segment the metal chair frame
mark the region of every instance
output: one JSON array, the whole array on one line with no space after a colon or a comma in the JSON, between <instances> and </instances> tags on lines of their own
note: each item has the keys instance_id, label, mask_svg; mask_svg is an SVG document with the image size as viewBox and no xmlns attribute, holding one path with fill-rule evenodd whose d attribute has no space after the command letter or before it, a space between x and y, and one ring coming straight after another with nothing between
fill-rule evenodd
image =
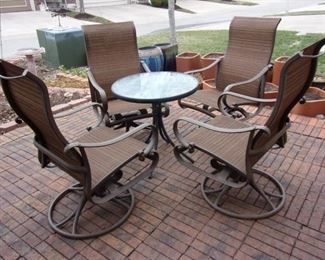
<instances>
[{"instance_id":1,"label":"metal chair frame","mask_svg":"<svg viewBox=\"0 0 325 260\"><path fill-rule=\"evenodd\" d=\"M193 171L201 174L205 177L201 184L201 189L203 196L210 206L222 213L232 217L247 219L256 219L265 218L274 215L283 207L285 199L285 190L279 181L271 175L263 171L256 169L255 165L261 157L279 141L282 139L290 125L288 114L293 107L301 98L307 90L314 77L317 65L317 58L325 53L319 54L320 49L325 45L325 37L319 41L309 46L302 51L291 57L285 64L281 73L279 89L277 99L264 99L247 96L227 90L220 97L218 101L219 105L222 104L224 96L228 95L242 98L250 101L270 104L274 104L272 112L265 125L253 125L246 122L239 121L227 116L218 116L209 123L204 123L190 118L182 117L175 121L173 128L176 137L180 144L174 148L174 153L178 161ZM215 148L216 153L206 149L200 144L202 132L199 133L200 138L194 139L197 141L187 141L181 133L179 123L183 121L198 126L198 131L202 131L220 133L227 135L239 135L249 133L246 137L247 143L246 150L241 152L244 157L244 166L236 166L232 162L231 158L219 156L217 148ZM240 212L239 208L233 209L224 208L224 205L228 197L227 192L233 188L240 189L248 185L255 190L265 201L266 207L259 212L250 211ZM187 159L188 155L184 152L192 153L196 150L200 151L212 158L210 163L214 171L210 172L195 165ZM273 184L272 188L273 192L267 191L258 185L257 181L260 177L264 177L268 179L269 183ZM224 122L229 123L236 122L240 127L234 128L212 125L211 123L216 120L222 120L217 122ZM295 93L291 91L292 84L301 84L294 87ZM297 74L303 82L297 83ZM283 101L290 96L290 101L289 103ZM234 142L231 149L236 149L236 142ZM294 70L299 68L299 73ZM223 149L219 144L218 148ZM229 151L228 155L233 153ZM299 65L305 66L300 68Z\"/></svg>"},{"instance_id":2,"label":"metal chair frame","mask_svg":"<svg viewBox=\"0 0 325 260\"><path fill-rule=\"evenodd\" d=\"M97 44L90 40L93 36L98 34L95 30L103 30L103 34L101 37L103 42L105 41L105 37L111 38L119 34L128 33L130 39L129 39L132 44L129 51L137 60L132 62L140 64L136 67L138 68L132 67L127 75L126 71L123 76L125 76L143 71L144 72L151 72L145 62L139 60L136 39L136 32L132 22L124 22L122 23L118 23L102 25L87 25L82 27L85 33L85 42L88 65L87 73L92 101L95 102L101 103L105 112L104 122L107 127L111 127L120 128L125 127L128 131L130 127L139 125L133 121L151 117L153 116L150 107L143 104L143 108L136 110L114 114L110 113L110 100L113 97L108 97L107 93L111 86L105 86L100 84L94 74L99 65L92 59L92 52L96 48L92 45ZM162 109L162 113L165 118L169 115L169 108L167 104L163 104ZM111 63L110 59L108 58L102 66L110 67ZM120 46L119 49L114 52L122 51L128 46ZM100 116L100 111L94 107L94 111L97 116ZM107 75L116 73L107 68ZM129 64L130 60L125 60L125 66ZM104 50L105 52L109 52L111 50ZM114 40L110 42L113 44ZM115 80L119 79L117 76ZM118 71L118 68L114 69ZM116 29L118 26L119 30Z\"/></svg>"},{"instance_id":3,"label":"metal chair frame","mask_svg":"<svg viewBox=\"0 0 325 260\"><path fill-rule=\"evenodd\" d=\"M96 126L83 136L96 135L96 130L100 129L114 133L113 138L98 142L75 142L69 143L59 131L50 108L48 91L43 81L31 73L5 61L0 59L0 75L3 91L9 103L18 116L35 132L34 143L38 151L38 158L42 168L52 163L75 179L77 183L63 191L54 199L49 208L48 217L49 224L54 231L67 238L78 239L94 238L107 233L121 225L127 219L135 205L134 196L131 188L142 179L150 177L159 160L158 153L154 150L158 140L157 129L152 125L145 123L123 134L118 135L110 129L105 127L98 127L104 119L104 111L101 103L90 103L72 112L64 112L56 116L56 118L66 116L90 107L95 107L101 112ZM111 146L114 150L114 145L128 140L133 135L147 128L151 129L151 138L148 144L143 144L144 148L136 153L132 152L127 160L123 160L104 175L100 175L100 181L93 183L91 175L95 174L91 169L92 162L88 158L88 149L93 149ZM105 203L112 203L122 208L122 213L104 227L84 232L80 223L80 218L87 202L101 207ZM58 205L72 193L78 193L80 199L72 213L59 221L55 219L55 212L60 211ZM139 173L124 184L120 183L123 173L123 168L135 159L148 161L147 166ZM43 109L38 118L33 117L39 107ZM52 137L56 140L49 140L46 135L49 130ZM37 97L37 104L33 105L33 99ZM104 153L100 152L100 156L108 157ZM24 88L28 88L28 92L24 93ZM65 148L60 151L60 147ZM126 142L125 146L129 147Z\"/></svg>"},{"instance_id":4,"label":"metal chair frame","mask_svg":"<svg viewBox=\"0 0 325 260\"><path fill-rule=\"evenodd\" d=\"M256 100L242 100L230 101L224 95L222 101L222 107L217 107L217 101L219 97L219 92L214 93L210 90L209 95L215 95L215 104L210 104L210 102L205 103L198 100L194 94L192 98L198 104L194 104L181 99L177 101L180 107L193 109L212 117L216 117L215 111L219 111L228 116L245 120L258 114L262 109L264 104L260 103ZM269 40L271 44L269 53L264 55L263 60L269 55L269 60L264 65L260 64L260 68L254 73L257 73L246 78L242 78L240 82L230 81L229 77L222 91L230 91L237 92L237 88L243 95L243 86L247 84L246 88L258 89L258 91L252 96L258 98L263 98L265 90L266 78L266 74L272 69L273 65L270 61L275 39L276 28L281 19L277 19L272 18L274 22L273 26L268 25L268 33L273 34L273 38ZM242 29L235 28L240 24L240 19L246 20L250 19L251 26L254 26L254 24L259 23L258 19L264 19L266 22L266 18L244 17L235 17L230 27L230 31L229 33L230 37L228 49L223 57L220 57L215 61L209 65L203 68L186 72L188 74L199 74L216 66L217 71L216 76L216 80L218 82L221 74L220 70L223 70L224 62L230 60L235 58L233 53L236 45L236 52L238 52L239 46L237 46L239 41L238 37L238 32L233 32L233 31ZM247 58L243 59L239 58L239 63L242 63L242 67L249 66ZM247 111L244 106L248 106L253 106L257 109L252 113ZM259 41L256 39L250 39L251 41ZM256 83L259 86L252 86ZM207 91L203 89L198 91ZM191 99L191 95L187 98ZM248 31L248 28L243 29ZM233 73L238 73L238 71Z\"/></svg>"}]
</instances>

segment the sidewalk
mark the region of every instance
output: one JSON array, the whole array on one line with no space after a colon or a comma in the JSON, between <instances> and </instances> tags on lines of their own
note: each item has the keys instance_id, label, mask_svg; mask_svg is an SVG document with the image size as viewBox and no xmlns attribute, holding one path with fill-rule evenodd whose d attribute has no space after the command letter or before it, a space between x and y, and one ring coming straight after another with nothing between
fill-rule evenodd
<instances>
[{"instance_id":1,"label":"sidewalk","mask_svg":"<svg viewBox=\"0 0 325 260\"><path fill-rule=\"evenodd\" d=\"M317 11L325 11L325 5L321 5L317 4L318 5L310 5L303 7L287 10L285 9L290 8L290 5L285 6L282 12L274 12L274 14L282 14L285 16L281 16L281 21L278 27L278 30L298 31L298 34L316 33L325 33L325 15L306 15L290 16L290 13L298 12ZM193 26L189 28L183 30L216 30L227 29L229 28L230 20L225 22L213 23L205 25L199 25ZM194 2L198 1L186 1L182 0L182 7L195 9L195 6L188 3ZM284 15L289 14L288 17Z\"/></svg>"}]
</instances>

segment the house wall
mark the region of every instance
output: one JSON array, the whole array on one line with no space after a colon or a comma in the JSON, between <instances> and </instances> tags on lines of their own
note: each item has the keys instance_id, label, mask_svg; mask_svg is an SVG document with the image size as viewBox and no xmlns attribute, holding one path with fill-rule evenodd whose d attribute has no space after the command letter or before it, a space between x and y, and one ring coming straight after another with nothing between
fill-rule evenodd
<instances>
[{"instance_id":1,"label":"house wall","mask_svg":"<svg viewBox=\"0 0 325 260\"><path fill-rule=\"evenodd\" d=\"M0 11L3 12L8 12L27 11L31 11L33 6L35 6L33 2L31 6L30 0L0 0ZM35 0L31 0L33 1Z\"/></svg>"},{"instance_id":2,"label":"house wall","mask_svg":"<svg viewBox=\"0 0 325 260\"><path fill-rule=\"evenodd\" d=\"M46 1L44 0L0 0L0 11L4 13L5 12L12 12L25 11L40 10L40 3ZM121 5L128 4L138 1L136 0L84 0L85 7L103 6L112 5ZM78 0L62 0L62 1L67 3L68 4L78 3ZM48 0L52 2L57 0Z\"/></svg>"}]
</instances>

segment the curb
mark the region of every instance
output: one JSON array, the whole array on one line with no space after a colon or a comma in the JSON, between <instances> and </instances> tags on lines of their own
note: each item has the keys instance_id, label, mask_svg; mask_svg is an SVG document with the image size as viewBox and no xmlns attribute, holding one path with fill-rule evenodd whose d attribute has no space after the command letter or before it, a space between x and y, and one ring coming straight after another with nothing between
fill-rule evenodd
<instances>
[{"instance_id":1,"label":"curb","mask_svg":"<svg viewBox=\"0 0 325 260\"><path fill-rule=\"evenodd\" d=\"M73 100L65 104L60 104L52 107L52 111L54 115L55 114L71 109L76 106L89 102L91 98L89 94L88 96L85 97L80 99ZM18 128L26 125L24 122L19 124L18 124L14 121L9 122L4 124L0 124L0 135L2 135Z\"/></svg>"}]
</instances>

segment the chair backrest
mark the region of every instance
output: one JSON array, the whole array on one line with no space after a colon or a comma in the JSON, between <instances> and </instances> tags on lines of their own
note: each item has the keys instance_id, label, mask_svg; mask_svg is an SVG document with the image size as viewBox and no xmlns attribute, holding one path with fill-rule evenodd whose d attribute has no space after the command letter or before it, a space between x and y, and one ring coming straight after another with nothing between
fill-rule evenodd
<instances>
[{"instance_id":1,"label":"chair backrest","mask_svg":"<svg viewBox=\"0 0 325 260\"><path fill-rule=\"evenodd\" d=\"M280 18L267 18L245 17L234 17L231 23L229 31L229 39L228 46L223 59L219 66L218 73L216 80L216 88L222 92L226 86L232 83L248 80L260 72L266 65L270 63L274 45L277 26L281 20ZM259 97L260 84L260 80L258 80L249 84L237 87L233 91L255 97Z\"/></svg>"},{"instance_id":2,"label":"chair backrest","mask_svg":"<svg viewBox=\"0 0 325 260\"><path fill-rule=\"evenodd\" d=\"M20 75L24 72L24 69L0 59L0 68L1 82L4 93L11 107L16 113L35 133L35 141L51 153L53 156L46 154L56 165L64 170L80 182L83 183L84 177L79 173L70 170L65 167L66 164L78 167L82 166L82 158L76 150L71 150L64 154L64 148L68 143L59 130L54 120L50 105L50 102L47 88L41 79L29 72L24 76L18 77ZM5 79L4 77L17 77L14 79Z\"/></svg>"},{"instance_id":3,"label":"chair backrest","mask_svg":"<svg viewBox=\"0 0 325 260\"><path fill-rule=\"evenodd\" d=\"M135 28L133 22L124 22L120 23L115 23L83 26L88 66L94 76L96 81L105 91L109 99L115 98L114 97L111 91L111 86L113 82L122 77L140 72L140 65ZM96 96L94 101L100 101Z\"/></svg>"},{"instance_id":4,"label":"chair backrest","mask_svg":"<svg viewBox=\"0 0 325 260\"><path fill-rule=\"evenodd\" d=\"M320 50L325 44L325 37L317 42L305 48L287 60L282 69L280 77L279 89L278 92L277 99L272 112L265 124L271 131L271 135L267 135L260 133L256 135L253 141L253 149L259 149L268 143L269 149L277 140L275 139L273 143L268 142L277 135L283 128L288 121L288 115L291 110L303 96L309 87L314 77L317 65L317 57L312 58L307 56L314 56L318 54ZM262 155L260 155L254 159L255 163Z\"/></svg>"}]
</instances>

